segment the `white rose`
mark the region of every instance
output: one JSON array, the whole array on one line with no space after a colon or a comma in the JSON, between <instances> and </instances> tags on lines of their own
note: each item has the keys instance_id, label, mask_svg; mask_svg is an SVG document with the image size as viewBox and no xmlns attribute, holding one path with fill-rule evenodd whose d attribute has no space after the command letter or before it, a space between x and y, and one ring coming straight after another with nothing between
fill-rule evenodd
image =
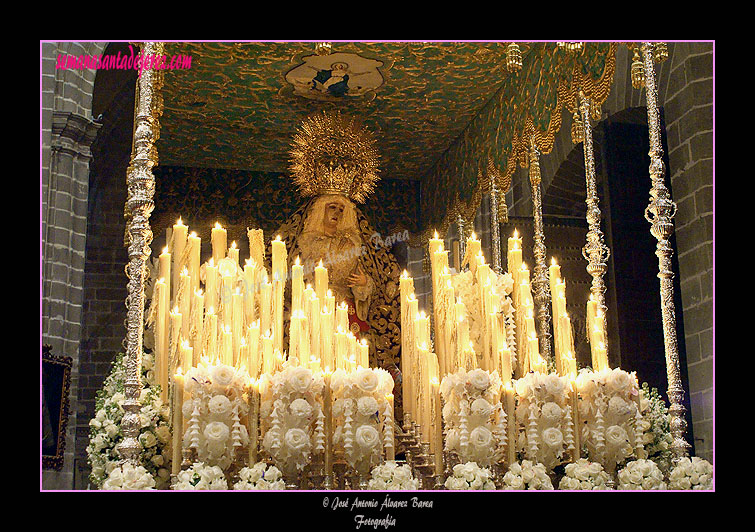
<instances>
[{"instance_id":1,"label":"white rose","mask_svg":"<svg viewBox=\"0 0 755 532\"><path fill-rule=\"evenodd\" d=\"M294 367L291 371L288 377L288 384L296 393L304 393L308 391L313 381L312 372L310 369L303 367Z\"/></svg>"},{"instance_id":2,"label":"white rose","mask_svg":"<svg viewBox=\"0 0 755 532\"><path fill-rule=\"evenodd\" d=\"M614 368L607 376L607 385L616 392L624 392L629 391L634 384L634 380L631 375L627 372L618 368Z\"/></svg>"},{"instance_id":3,"label":"white rose","mask_svg":"<svg viewBox=\"0 0 755 532\"><path fill-rule=\"evenodd\" d=\"M459 441L460 437L458 429L449 429L447 433L446 440L446 449L450 450L459 449Z\"/></svg>"},{"instance_id":4,"label":"white rose","mask_svg":"<svg viewBox=\"0 0 755 532\"><path fill-rule=\"evenodd\" d=\"M525 378L518 379L514 381L516 391L516 395L523 399L525 399L529 396L530 392L530 386L529 379Z\"/></svg>"},{"instance_id":5,"label":"white rose","mask_svg":"<svg viewBox=\"0 0 755 532\"><path fill-rule=\"evenodd\" d=\"M628 417L634 413L634 405L626 401L618 396L614 396L609 399L608 406L608 410L611 415L615 417Z\"/></svg>"},{"instance_id":6,"label":"white rose","mask_svg":"<svg viewBox=\"0 0 755 532\"><path fill-rule=\"evenodd\" d=\"M233 381L235 374L235 369L230 366L221 364L214 367L212 371L212 381L213 385L220 387L225 387L230 385Z\"/></svg>"},{"instance_id":7,"label":"white rose","mask_svg":"<svg viewBox=\"0 0 755 532\"><path fill-rule=\"evenodd\" d=\"M492 444L493 440L493 436L491 431L487 428L483 426L478 426L471 431L469 438L470 443L474 446L478 448L487 448Z\"/></svg>"},{"instance_id":8,"label":"white rose","mask_svg":"<svg viewBox=\"0 0 755 532\"><path fill-rule=\"evenodd\" d=\"M561 407L557 403L553 402L547 402L542 406L541 411L542 416L550 422L554 422L560 420L563 413Z\"/></svg>"},{"instance_id":9,"label":"white rose","mask_svg":"<svg viewBox=\"0 0 755 532\"><path fill-rule=\"evenodd\" d=\"M119 426L112 422L113 421L108 420L103 426L107 435L111 438L115 438L119 432Z\"/></svg>"},{"instance_id":10,"label":"white rose","mask_svg":"<svg viewBox=\"0 0 755 532\"><path fill-rule=\"evenodd\" d=\"M482 398L478 398L472 402L471 407L472 414L482 419L483 420L487 420L491 414L493 410L493 406L489 402Z\"/></svg>"},{"instance_id":11,"label":"white rose","mask_svg":"<svg viewBox=\"0 0 755 532\"><path fill-rule=\"evenodd\" d=\"M455 477L450 475L446 480L445 487L450 490L464 490L468 489L468 485L466 481L462 478Z\"/></svg>"},{"instance_id":12,"label":"white rose","mask_svg":"<svg viewBox=\"0 0 755 532\"><path fill-rule=\"evenodd\" d=\"M561 431L557 428L552 427L545 429L542 433L542 440L547 446L552 447L557 447L563 444L563 435Z\"/></svg>"},{"instance_id":13,"label":"white rose","mask_svg":"<svg viewBox=\"0 0 755 532\"><path fill-rule=\"evenodd\" d=\"M161 443L165 443L170 440L171 434L170 428L166 425L160 425L155 431L156 435L158 439Z\"/></svg>"},{"instance_id":14,"label":"white rose","mask_svg":"<svg viewBox=\"0 0 755 532\"><path fill-rule=\"evenodd\" d=\"M212 414L219 415L224 415L230 412L232 407L231 402L225 395L215 395L209 400L208 405L209 410Z\"/></svg>"},{"instance_id":15,"label":"white rose","mask_svg":"<svg viewBox=\"0 0 755 532\"><path fill-rule=\"evenodd\" d=\"M364 392L370 393L376 390L379 384L378 376L370 368L360 368L356 374L356 383L360 390Z\"/></svg>"},{"instance_id":16,"label":"white rose","mask_svg":"<svg viewBox=\"0 0 755 532\"><path fill-rule=\"evenodd\" d=\"M369 425L362 425L355 431L355 439L359 446L365 449L371 449L380 443L380 436L376 429Z\"/></svg>"},{"instance_id":17,"label":"white rose","mask_svg":"<svg viewBox=\"0 0 755 532\"><path fill-rule=\"evenodd\" d=\"M157 443L157 439L152 432L148 431L143 433L139 435L138 439L140 443L143 447L148 448L155 446Z\"/></svg>"},{"instance_id":18,"label":"white rose","mask_svg":"<svg viewBox=\"0 0 755 532\"><path fill-rule=\"evenodd\" d=\"M374 415L378 410L378 406L377 401L372 397L368 396L366 397L360 397L357 402L357 410L360 415L367 417Z\"/></svg>"},{"instance_id":19,"label":"white rose","mask_svg":"<svg viewBox=\"0 0 755 532\"><path fill-rule=\"evenodd\" d=\"M229 427L225 423L218 421L207 423L203 433L207 440L212 443L221 444L227 440L230 432Z\"/></svg>"},{"instance_id":20,"label":"white rose","mask_svg":"<svg viewBox=\"0 0 755 532\"><path fill-rule=\"evenodd\" d=\"M628 444L628 436L626 431L620 426L616 425L612 425L606 429L605 434L605 440L608 445L615 447L621 447Z\"/></svg>"},{"instance_id":21,"label":"white rose","mask_svg":"<svg viewBox=\"0 0 755 532\"><path fill-rule=\"evenodd\" d=\"M471 386L477 390L482 391L486 390L490 384L490 378L487 372L479 368L470 371L467 375L468 382Z\"/></svg>"},{"instance_id":22,"label":"white rose","mask_svg":"<svg viewBox=\"0 0 755 532\"><path fill-rule=\"evenodd\" d=\"M311 414L313 409L309 402L302 398L298 398L290 403L289 408L292 414L298 418L308 418Z\"/></svg>"},{"instance_id":23,"label":"white rose","mask_svg":"<svg viewBox=\"0 0 755 532\"><path fill-rule=\"evenodd\" d=\"M284 438L286 446L293 451L302 451L309 447L310 442L309 437L306 432L301 429L293 428L287 431Z\"/></svg>"}]
</instances>

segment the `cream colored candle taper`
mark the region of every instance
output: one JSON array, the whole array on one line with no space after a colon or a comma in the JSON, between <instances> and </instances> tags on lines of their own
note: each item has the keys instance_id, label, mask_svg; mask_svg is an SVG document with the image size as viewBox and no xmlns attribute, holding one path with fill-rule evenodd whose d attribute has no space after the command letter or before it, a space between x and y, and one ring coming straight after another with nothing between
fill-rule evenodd
<instances>
[{"instance_id":1,"label":"cream colored candle taper","mask_svg":"<svg viewBox=\"0 0 755 532\"><path fill-rule=\"evenodd\" d=\"M284 243L281 238L278 234L271 244L272 250L272 271L273 293L274 331L274 345L276 350L283 351L283 331L284 289L287 278L287 251Z\"/></svg>"},{"instance_id":2,"label":"cream colored candle taper","mask_svg":"<svg viewBox=\"0 0 755 532\"><path fill-rule=\"evenodd\" d=\"M509 467L516 462L516 419L515 398L514 389L511 382L505 382L504 385L505 409L507 417L507 458L506 462Z\"/></svg>"},{"instance_id":3,"label":"cream colored candle taper","mask_svg":"<svg viewBox=\"0 0 755 532\"><path fill-rule=\"evenodd\" d=\"M205 288L206 296L205 303L207 308L211 307L217 310L219 301L218 298L218 277L217 264L215 263L213 258L210 258L206 265L205 278Z\"/></svg>"},{"instance_id":4,"label":"cream colored candle taper","mask_svg":"<svg viewBox=\"0 0 755 532\"><path fill-rule=\"evenodd\" d=\"M174 389L172 410L173 408L172 459L172 474L176 475L181 471L182 456L183 424L183 415L182 411L184 394L184 378L180 366L173 376L173 381Z\"/></svg>"},{"instance_id":5,"label":"cream colored candle taper","mask_svg":"<svg viewBox=\"0 0 755 532\"><path fill-rule=\"evenodd\" d=\"M576 373L571 375L570 382L570 395L572 416L572 420L574 427L574 442L573 461L577 461L581 456L581 425L579 413L578 392L576 381Z\"/></svg>"},{"instance_id":6,"label":"cream colored candle taper","mask_svg":"<svg viewBox=\"0 0 755 532\"><path fill-rule=\"evenodd\" d=\"M348 361L349 359L347 349L347 341L346 332L338 326L334 334L335 342L335 365L336 369L341 369L348 370Z\"/></svg>"},{"instance_id":7,"label":"cream colored candle taper","mask_svg":"<svg viewBox=\"0 0 755 532\"><path fill-rule=\"evenodd\" d=\"M488 371L492 372L498 370L499 374L501 373L500 368L497 366L500 360L501 340L499 336L498 323L498 311L496 307L493 307L492 312L488 315L491 347L490 345L491 353L491 357Z\"/></svg>"},{"instance_id":8,"label":"cream colored candle taper","mask_svg":"<svg viewBox=\"0 0 755 532\"><path fill-rule=\"evenodd\" d=\"M467 258L470 272L474 275L476 274L477 263L476 262L476 258L481 252L481 241L477 239L475 234L476 233L472 232L466 243L465 258Z\"/></svg>"},{"instance_id":9,"label":"cream colored candle taper","mask_svg":"<svg viewBox=\"0 0 755 532\"><path fill-rule=\"evenodd\" d=\"M182 316L181 329L181 336L186 339L188 339L190 335L191 319L191 301L192 297L191 284L191 279L189 276L188 270L185 266L181 273L179 281L180 286L178 304Z\"/></svg>"},{"instance_id":10,"label":"cream colored candle taper","mask_svg":"<svg viewBox=\"0 0 755 532\"><path fill-rule=\"evenodd\" d=\"M274 369L275 363L273 351L273 342L272 333L270 330L266 330L261 337L263 357L262 361L263 373L268 374L272 374Z\"/></svg>"},{"instance_id":11,"label":"cream colored candle taper","mask_svg":"<svg viewBox=\"0 0 755 532\"><path fill-rule=\"evenodd\" d=\"M222 364L230 366L234 365L233 358L233 343L232 328L229 326L221 326L222 336Z\"/></svg>"},{"instance_id":12,"label":"cream colored candle taper","mask_svg":"<svg viewBox=\"0 0 755 532\"><path fill-rule=\"evenodd\" d=\"M224 258L226 257L227 249L227 230L221 226L219 222L216 222L211 232L212 257L216 266Z\"/></svg>"},{"instance_id":13,"label":"cream colored candle taper","mask_svg":"<svg viewBox=\"0 0 755 532\"><path fill-rule=\"evenodd\" d=\"M232 327L233 353L233 365L235 366L239 363L241 339L243 338L244 331L243 326L244 322L243 317L243 295L237 287L236 290L232 297L233 306Z\"/></svg>"},{"instance_id":14,"label":"cream colored candle taper","mask_svg":"<svg viewBox=\"0 0 755 532\"><path fill-rule=\"evenodd\" d=\"M179 287L179 280L185 265L183 261L183 256L187 241L188 226L184 225L180 217L174 226L172 233L172 247L171 251L172 257L172 264L171 271L173 272L172 287L172 301L175 302Z\"/></svg>"},{"instance_id":15,"label":"cream colored candle taper","mask_svg":"<svg viewBox=\"0 0 755 532\"><path fill-rule=\"evenodd\" d=\"M323 412L325 420L325 454L324 458L325 464L325 475L332 476L332 403L331 388L331 369L327 366L323 371L323 378L324 382L323 391Z\"/></svg>"},{"instance_id":16,"label":"cream colored candle taper","mask_svg":"<svg viewBox=\"0 0 755 532\"><path fill-rule=\"evenodd\" d=\"M266 331L271 330L272 326L272 284L269 282L267 272L263 270L262 275L262 280L260 288L260 308L261 330Z\"/></svg>"},{"instance_id":17,"label":"cream colored candle taper","mask_svg":"<svg viewBox=\"0 0 755 532\"><path fill-rule=\"evenodd\" d=\"M157 315L155 322L155 364L158 384L161 386L161 398L164 403L167 403L169 378L167 343L168 333L166 329L166 323L169 323L166 318L168 312L164 293L167 289L164 277L156 281L154 292L154 296L158 302Z\"/></svg>"},{"instance_id":18,"label":"cream colored candle taper","mask_svg":"<svg viewBox=\"0 0 755 532\"><path fill-rule=\"evenodd\" d=\"M193 323L192 327L193 333L192 337L194 350L194 358L192 363L193 367L197 365L200 356L201 356L204 344L203 332L204 326L204 294L201 288L198 288L194 293L194 299L192 305L192 309Z\"/></svg>"},{"instance_id":19,"label":"cream colored candle taper","mask_svg":"<svg viewBox=\"0 0 755 532\"><path fill-rule=\"evenodd\" d=\"M320 315L320 326L321 358L325 367L335 368L336 366L335 356L333 345L333 335L334 331L333 324L334 316L329 310L327 305L324 305Z\"/></svg>"},{"instance_id":20,"label":"cream colored candle taper","mask_svg":"<svg viewBox=\"0 0 755 532\"><path fill-rule=\"evenodd\" d=\"M395 412L394 407L394 397L392 393L388 393L385 397L388 405L387 409L387 413L384 420L384 423L388 424L388 434L394 441L387 441L385 447L386 461L395 461L395 432L393 428Z\"/></svg>"},{"instance_id":21,"label":"cream colored candle taper","mask_svg":"<svg viewBox=\"0 0 755 532\"><path fill-rule=\"evenodd\" d=\"M261 266L264 262L265 251L264 248L264 237L262 229L251 229L247 228L247 233L249 241L250 258L256 265Z\"/></svg>"},{"instance_id":22,"label":"cream colored candle taper","mask_svg":"<svg viewBox=\"0 0 755 532\"><path fill-rule=\"evenodd\" d=\"M455 363L457 350L457 343L458 339L454 333L457 326L456 313L456 304L455 291L449 277L444 284L444 298L446 311L444 322L445 330L444 337L445 343L444 360L442 361L440 378L455 371L456 367Z\"/></svg>"},{"instance_id":23,"label":"cream colored candle taper","mask_svg":"<svg viewBox=\"0 0 755 532\"><path fill-rule=\"evenodd\" d=\"M249 358L247 364L250 376L255 379L259 377L260 371L260 355L259 351L260 331L260 321L256 320L247 327L247 342L249 346L248 350Z\"/></svg>"},{"instance_id":24,"label":"cream colored candle taper","mask_svg":"<svg viewBox=\"0 0 755 532\"><path fill-rule=\"evenodd\" d=\"M158 278L163 279L165 285L164 294L166 312L164 316L163 324L163 328L166 334L170 326L168 309L170 309L172 293L171 286L172 277L171 268L171 254L167 245L160 254L158 263L159 271ZM164 384L163 388L167 388L171 376L167 373L164 377ZM163 352L167 353L168 348L167 343L167 335ZM173 229L167 229L172 232Z\"/></svg>"},{"instance_id":25,"label":"cream colored candle taper","mask_svg":"<svg viewBox=\"0 0 755 532\"><path fill-rule=\"evenodd\" d=\"M300 366L301 365L305 367L310 359L310 347L311 343L310 336L311 332L310 331L309 319L308 314L303 310L299 310L300 320L300 332L298 352Z\"/></svg>"},{"instance_id":26,"label":"cream colored candle taper","mask_svg":"<svg viewBox=\"0 0 755 532\"><path fill-rule=\"evenodd\" d=\"M251 259L246 259L243 269L243 289L244 323L249 324L256 320L255 299L256 288L255 283L255 277L256 263Z\"/></svg>"},{"instance_id":27,"label":"cream colored candle taper","mask_svg":"<svg viewBox=\"0 0 755 532\"><path fill-rule=\"evenodd\" d=\"M236 241L232 241L231 245L227 251L227 257L231 259L235 264L240 266L240 262L239 255L240 251L237 246Z\"/></svg>"},{"instance_id":28,"label":"cream colored candle taper","mask_svg":"<svg viewBox=\"0 0 755 532\"><path fill-rule=\"evenodd\" d=\"M304 362L300 357L301 333L302 312L299 309L291 313L289 329L289 340L288 359L297 365Z\"/></svg>"},{"instance_id":29,"label":"cream colored candle taper","mask_svg":"<svg viewBox=\"0 0 755 532\"><path fill-rule=\"evenodd\" d=\"M180 351L181 357L180 359L181 367L189 369L193 366L192 362L193 358L193 349L190 344L188 340L184 339L181 343L181 347Z\"/></svg>"},{"instance_id":30,"label":"cream colored candle taper","mask_svg":"<svg viewBox=\"0 0 755 532\"><path fill-rule=\"evenodd\" d=\"M248 449L249 451L249 468L257 463L259 432L259 415L260 401L259 384L255 377L252 377L250 382L249 391L249 401L250 405L248 417L249 427L249 436L250 440Z\"/></svg>"},{"instance_id":31,"label":"cream colored candle taper","mask_svg":"<svg viewBox=\"0 0 755 532\"><path fill-rule=\"evenodd\" d=\"M170 333L170 344L168 356L169 360L177 360L180 355L180 346L181 332L182 316L179 307L174 307L173 311L170 312L170 322L171 326ZM168 368L168 372L173 372L178 364L174 362L173 367ZM174 353L176 358L173 358Z\"/></svg>"},{"instance_id":32,"label":"cream colored candle taper","mask_svg":"<svg viewBox=\"0 0 755 532\"><path fill-rule=\"evenodd\" d=\"M315 291L317 296L321 303L324 303L328 288L328 272L324 265L321 259L315 269Z\"/></svg>"},{"instance_id":33,"label":"cream colored candle taper","mask_svg":"<svg viewBox=\"0 0 755 532\"><path fill-rule=\"evenodd\" d=\"M357 345L358 345L358 352L359 354L358 359L361 366L366 368L370 367L369 362L369 346L366 339L362 338Z\"/></svg>"},{"instance_id":34,"label":"cream colored candle taper","mask_svg":"<svg viewBox=\"0 0 755 532\"><path fill-rule=\"evenodd\" d=\"M431 382L434 411L434 455L435 475L439 476L443 474L444 467L443 458L443 441L442 408L440 389L440 385L437 377L433 377Z\"/></svg>"},{"instance_id":35,"label":"cream colored candle taper","mask_svg":"<svg viewBox=\"0 0 755 532\"><path fill-rule=\"evenodd\" d=\"M322 362L321 349L321 311L320 300L315 293L312 293L309 301L310 309L309 315L310 319L309 327L310 331L310 357Z\"/></svg>"},{"instance_id":36,"label":"cream colored candle taper","mask_svg":"<svg viewBox=\"0 0 755 532\"><path fill-rule=\"evenodd\" d=\"M341 302L336 308L336 312L335 325L336 329L341 328L344 332L349 330L348 309L348 304L345 302Z\"/></svg>"},{"instance_id":37,"label":"cream colored candle taper","mask_svg":"<svg viewBox=\"0 0 755 532\"><path fill-rule=\"evenodd\" d=\"M404 350L406 350L407 359L406 364L402 369L402 379L406 379L407 387L407 393L403 396L408 398L409 407L409 411L412 420L417 421L416 413L417 415L416 399L418 391L416 379L416 375L418 370L417 351L417 339L415 327L415 318L418 312L418 301L413 291L407 296L406 326L407 332L407 340L408 344L402 344L402 365L404 362Z\"/></svg>"},{"instance_id":38,"label":"cream colored candle taper","mask_svg":"<svg viewBox=\"0 0 755 532\"><path fill-rule=\"evenodd\" d=\"M420 367L420 424L420 440L423 442L429 442L430 408L429 387L430 377L429 373L430 369L429 362L430 353L428 349L427 343L423 342L418 348Z\"/></svg>"},{"instance_id":39,"label":"cream colored candle taper","mask_svg":"<svg viewBox=\"0 0 755 532\"><path fill-rule=\"evenodd\" d=\"M207 338L207 351L205 354L208 360L212 365L218 357L217 345L218 327L218 317L215 313L214 309L211 305L207 310L205 321L204 333Z\"/></svg>"},{"instance_id":40,"label":"cream colored candle taper","mask_svg":"<svg viewBox=\"0 0 755 532\"><path fill-rule=\"evenodd\" d=\"M302 299L304 291L303 271L303 267L300 263L299 255L297 256L294 265L292 266L291 281L291 288L292 298L291 311L302 310L303 306Z\"/></svg>"},{"instance_id":41,"label":"cream colored candle taper","mask_svg":"<svg viewBox=\"0 0 755 532\"><path fill-rule=\"evenodd\" d=\"M197 236L196 232L191 232L188 237L187 244L189 259L188 263L189 275L191 278L191 285L192 293L198 289L200 285L200 267L201 263L200 259L201 253L201 238Z\"/></svg>"}]
</instances>

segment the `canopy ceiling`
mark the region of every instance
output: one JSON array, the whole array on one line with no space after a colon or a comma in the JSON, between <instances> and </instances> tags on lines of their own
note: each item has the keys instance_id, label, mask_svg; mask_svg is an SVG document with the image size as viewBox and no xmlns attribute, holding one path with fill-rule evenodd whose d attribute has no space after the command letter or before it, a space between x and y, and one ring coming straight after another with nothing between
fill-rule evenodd
<instances>
[{"instance_id":1,"label":"canopy ceiling","mask_svg":"<svg viewBox=\"0 0 755 532\"><path fill-rule=\"evenodd\" d=\"M522 52L522 70L510 74L506 67L506 42L397 42L379 43L333 42L329 55L317 55L315 42L230 43L226 42L165 43L166 55L191 55L191 68L165 71L164 104L158 148L161 165L287 173L290 142L302 119L324 109L340 109L343 113L359 117L376 138L380 159L380 175L383 179L419 181L422 189L423 232L430 226L444 228L455 214L471 213L490 180L480 178L491 163L502 181L513 172L516 163L525 164L526 147L534 134L542 153L547 153L560 126L562 108L571 109L576 85L602 104L612 82L615 46L609 43L585 43L580 53L566 52L554 43L518 43ZM335 83L339 72L348 74L348 83Z\"/></svg>"}]
</instances>

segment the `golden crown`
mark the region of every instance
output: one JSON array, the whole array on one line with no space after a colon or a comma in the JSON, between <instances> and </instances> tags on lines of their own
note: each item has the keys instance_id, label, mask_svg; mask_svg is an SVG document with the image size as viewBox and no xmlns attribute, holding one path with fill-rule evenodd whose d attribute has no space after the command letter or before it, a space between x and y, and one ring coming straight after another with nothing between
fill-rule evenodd
<instances>
[{"instance_id":1,"label":"golden crown","mask_svg":"<svg viewBox=\"0 0 755 532\"><path fill-rule=\"evenodd\" d=\"M368 195L373 191L378 180L378 155L373 136L357 119L342 115L339 111L333 112L324 111L305 119L294 136L290 153L290 170L301 195L305 197L327 194L338 194L343 195L358 203L364 203Z\"/></svg>"}]
</instances>

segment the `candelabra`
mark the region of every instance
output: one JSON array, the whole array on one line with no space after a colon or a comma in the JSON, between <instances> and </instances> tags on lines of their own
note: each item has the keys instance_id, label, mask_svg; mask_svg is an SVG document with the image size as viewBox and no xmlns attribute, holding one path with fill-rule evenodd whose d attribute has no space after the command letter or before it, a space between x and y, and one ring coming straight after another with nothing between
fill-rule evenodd
<instances>
[{"instance_id":1,"label":"candelabra","mask_svg":"<svg viewBox=\"0 0 755 532\"><path fill-rule=\"evenodd\" d=\"M671 259L673 252L669 239L674 232L673 219L676 212L676 204L672 201L668 188L664 185L665 168L661 143L659 112L657 105L657 93L653 63L654 59L654 44L645 42L640 47L643 55L650 147L650 161L649 172L651 181L650 202L645 212L645 218L651 225L651 233L657 240L656 255L659 261L659 271L661 304L668 387L670 427L673 440L671 446L673 456L672 460L675 464L688 455L689 444L684 440L687 427L683 403L684 391L681 382L680 375L674 299L672 263Z\"/></svg>"},{"instance_id":2,"label":"candelabra","mask_svg":"<svg viewBox=\"0 0 755 532\"><path fill-rule=\"evenodd\" d=\"M581 116L583 148L586 172L586 188L587 220L589 229L587 233L587 242L582 251L583 256L588 263L586 270L592 276L591 292L592 296L597 303L604 316L608 316L605 301L606 288L603 277L607 269L607 262L610 255L610 250L604 243L604 236L600 228L601 214L598 204L592 136L592 131L590 125L590 112L592 103L581 90L579 96L579 109ZM604 329L602 338L607 339L606 331Z\"/></svg>"},{"instance_id":3,"label":"candelabra","mask_svg":"<svg viewBox=\"0 0 755 532\"><path fill-rule=\"evenodd\" d=\"M534 226L534 238L533 251L535 258L535 264L533 271L532 287L534 292L533 299L537 306L537 316L539 333L538 337L541 355L545 359L549 361L552 357L550 324L551 320L549 305L551 298L548 273L548 269L546 265L546 251L542 213L542 203L540 186L541 178L539 163L539 152L533 135L530 146L530 161L529 176L532 194Z\"/></svg>"},{"instance_id":4,"label":"candelabra","mask_svg":"<svg viewBox=\"0 0 755 532\"><path fill-rule=\"evenodd\" d=\"M148 259L151 252L149 247L152 237L149 220L154 204L155 179L151 169L156 163L156 153L154 146L158 129L158 117L162 110L158 96L162 78L156 69L145 69L138 81L136 89L136 104L131 161L127 171L127 194L126 211L128 218L127 230L129 262L126 269L128 279L126 305L127 309L126 356L125 360L126 372L124 387L124 415L121 422L121 428L124 438L117 449L122 460L137 464L141 448L138 438L141 423L139 414L141 407L139 399L142 390L141 371L145 296L144 292L145 278L148 274ZM143 45L143 54L162 55L163 44L149 42Z\"/></svg>"}]
</instances>

